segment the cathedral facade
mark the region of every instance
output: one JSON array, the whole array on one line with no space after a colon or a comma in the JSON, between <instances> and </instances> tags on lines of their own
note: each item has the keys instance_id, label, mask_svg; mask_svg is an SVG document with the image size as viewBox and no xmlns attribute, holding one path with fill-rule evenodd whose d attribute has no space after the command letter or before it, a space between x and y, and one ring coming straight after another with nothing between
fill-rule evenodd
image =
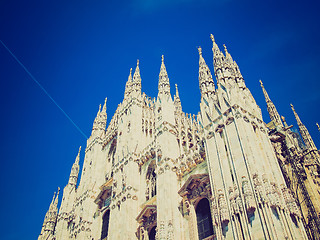
<instances>
[{"instance_id":1,"label":"cathedral facade","mask_svg":"<svg viewBox=\"0 0 320 240\"><path fill-rule=\"evenodd\" d=\"M180 240L247 239L310 239L310 232L308 219L309 205L304 207L302 203L297 200L297 196L303 196L302 190L295 192L295 187L304 188L295 182L296 165L306 172L306 178L302 180L311 182L304 185L310 195L309 199L317 217L319 213L315 200L320 199L317 194L318 178L319 154L309 134L304 129L305 137L301 134L306 146L299 145L298 138L294 138L289 126L285 125L266 97L268 109L273 124L271 127L263 121L261 111L250 91L247 87L237 64L225 48L225 53L221 52L212 35L215 84L209 68L206 63L199 47L199 85L201 93L200 111L197 116L183 113L177 86L175 96L171 97L169 80L163 55L160 69L157 98L152 99L142 92L139 61L133 74L131 69L125 88L124 98L118 107L107 127L106 100L100 108L94 121L91 135L87 141L83 166L80 180L78 184L80 150L72 167L68 183L63 190L62 201L58 210L58 195L54 196L44 220L38 240L51 239L61 240L74 239L102 240L129 239L149 240L156 239ZM297 162L296 158L309 160Z\"/></svg>"}]
</instances>

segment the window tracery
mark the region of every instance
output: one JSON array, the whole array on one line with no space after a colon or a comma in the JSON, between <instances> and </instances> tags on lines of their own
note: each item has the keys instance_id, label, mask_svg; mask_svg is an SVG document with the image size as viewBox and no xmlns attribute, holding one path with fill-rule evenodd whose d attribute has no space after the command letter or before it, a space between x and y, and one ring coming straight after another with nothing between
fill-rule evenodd
<instances>
[{"instance_id":1,"label":"window tracery","mask_svg":"<svg viewBox=\"0 0 320 240\"><path fill-rule=\"evenodd\" d=\"M156 195L156 177L155 168L156 166L155 161L153 161L149 164L146 176L146 201L147 201Z\"/></svg>"}]
</instances>

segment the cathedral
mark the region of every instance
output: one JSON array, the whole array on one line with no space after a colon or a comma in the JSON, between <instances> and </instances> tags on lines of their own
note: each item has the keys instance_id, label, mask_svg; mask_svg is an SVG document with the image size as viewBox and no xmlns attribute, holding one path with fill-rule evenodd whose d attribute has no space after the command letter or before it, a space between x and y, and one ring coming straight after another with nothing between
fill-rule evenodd
<instances>
[{"instance_id":1,"label":"cathedral","mask_svg":"<svg viewBox=\"0 0 320 240\"><path fill-rule=\"evenodd\" d=\"M237 64L224 45L224 53L220 49L211 34L215 82L199 46L199 85L201 96L199 113L194 115L183 112L177 85L175 87L175 96L171 96L169 79L163 55L160 68L157 98L151 98L141 91L141 82L139 60L133 74L131 69L126 83L123 101L118 106L108 125L106 112L107 98L99 110L93 124L91 136L87 139L81 176L78 185L80 149L72 166L69 180L62 192L62 199L58 210L59 190L54 196L45 217L38 240L123 240L156 240L272 239L320 239L320 223L319 219L320 207L320 155L307 129L303 124L293 106L291 106L299 127L300 135L291 128L277 111L260 80L271 122L267 123L263 121L261 110L247 87Z\"/></svg>"}]
</instances>

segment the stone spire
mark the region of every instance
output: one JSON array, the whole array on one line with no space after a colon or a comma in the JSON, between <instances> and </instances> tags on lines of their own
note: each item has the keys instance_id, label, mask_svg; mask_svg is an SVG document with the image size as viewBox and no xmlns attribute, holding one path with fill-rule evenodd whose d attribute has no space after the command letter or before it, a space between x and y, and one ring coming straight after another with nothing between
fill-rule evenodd
<instances>
[{"instance_id":1,"label":"stone spire","mask_svg":"<svg viewBox=\"0 0 320 240\"><path fill-rule=\"evenodd\" d=\"M57 195L54 202L53 210L57 215L57 209L58 211L57 205L58 207L58 203L59 199L58 201L60 191L60 187L58 187L58 190Z\"/></svg>"},{"instance_id":2,"label":"stone spire","mask_svg":"<svg viewBox=\"0 0 320 240\"><path fill-rule=\"evenodd\" d=\"M182 112L182 110L181 101L179 95L177 83L176 85L175 83L176 93L174 97L174 103L176 110L177 111Z\"/></svg>"},{"instance_id":3,"label":"stone spire","mask_svg":"<svg viewBox=\"0 0 320 240\"><path fill-rule=\"evenodd\" d=\"M269 96L266 90L265 89L263 84L261 80L259 80L260 84L261 84L261 88L262 88L266 103L267 103L267 108L270 118L271 122L272 120L276 126L283 127L283 126L280 115L279 114L275 106L269 97Z\"/></svg>"},{"instance_id":4,"label":"stone spire","mask_svg":"<svg viewBox=\"0 0 320 240\"><path fill-rule=\"evenodd\" d=\"M128 80L126 84L125 89L124 98L127 98L130 94L132 90L132 68L130 68L130 72L128 78Z\"/></svg>"},{"instance_id":5,"label":"stone spire","mask_svg":"<svg viewBox=\"0 0 320 240\"><path fill-rule=\"evenodd\" d=\"M211 37L213 44L213 49L212 47L213 55L213 62L215 74L217 81L217 85L220 86L218 87L223 86L223 90L227 88L227 86L233 86L236 81L236 72L234 62L231 56L224 45L226 56L223 55L215 41L213 36L211 33Z\"/></svg>"},{"instance_id":6,"label":"stone spire","mask_svg":"<svg viewBox=\"0 0 320 240\"><path fill-rule=\"evenodd\" d=\"M236 61L233 62L233 66L235 77L235 79L237 83L241 90L242 89L246 89L246 86L242 75L240 71L240 69L237 63L236 62Z\"/></svg>"},{"instance_id":7,"label":"stone spire","mask_svg":"<svg viewBox=\"0 0 320 240\"><path fill-rule=\"evenodd\" d=\"M139 60L137 60L137 64L133 77L132 86L132 90L135 92L139 92L137 93L141 94L141 79L139 65Z\"/></svg>"},{"instance_id":8,"label":"stone spire","mask_svg":"<svg viewBox=\"0 0 320 240\"><path fill-rule=\"evenodd\" d=\"M175 85L176 93L175 95L178 99L179 97L178 87L176 83Z\"/></svg>"},{"instance_id":9,"label":"stone spire","mask_svg":"<svg viewBox=\"0 0 320 240\"><path fill-rule=\"evenodd\" d=\"M94 121L92 130L92 134L95 134L93 133L104 131L106 127L107 117L106 108L107 98L105 98L104 104L102 110L101 109L101 104L99 105L99 109L97 113L97 115Z\"/></svg>"},{"instance_id":10,"label":"stone spire","mask_svg":"<svg viewBox=\"0 0 320 240\"><path fill-rule=\"evenodd\" d=\"M227 49L226 45L224 43L223 45L225 53L225 59L228 63L233 64L234 62L231 55L230 54Z\"/></svg>"},{"instance_id":11,"label":"stone spire","mask_svg":"<svg viewBox=\"0 0 320 240\"><path fill-rule=\"evenodd\" d=\"M50 236L53 236L56 224L58 212L57 204L58 206L58 200L60 188L58 188L58 191L57 196L55 192L54 195L48 211L45 216L45 217L41 233L38 239L50 239Z\"/></svg>"},{"instance_id":12,"label":"stone spire","mask_svg":"<svg viewBox=\"0 0 320 240\"><path fill-rule=\"evenodd\" d=\"M48 215L49 217L49 213L52 211L54 204L54 202L56 197L56 193L55 191L51 202L48 210L46 214L46 219L47 217Z\"/></svg>"},{"instance_id":13,"label":"stone spire","mask_svg":"<svg viewBox=\"0 0 320 240\"><path fill-rule=\"evenodd\" d=\"M41 237L43 236L45 231L46 231L46 227L48 222L50 219L51 214L54 204L56 193L55 191L51 202L49 206L49 208L45 215L44 221L42 227L40 235L38 239L42 239Z\"/></svg>"},{"instance_id":14,"label":"stone spire","mask_svg":"<svg viewBox=\"0 0 320 240\"><path fill-rule=\"evenodd\" d=\"M214 83L210 70L205 61L202 55L202 51L201 47L198 48L199 56L199 87L201 92L201 96L208 95L209 95L215 92L215 87Z\"/></svg>"},{"instance_id":15,"label":"stone spire","mask_svg":"<svg viewBox=\"0 0 320 240\"><path fill-rule=\"evenodd\" d=\"M161 96L170 96L171 98L170 89L170 85L168 76L164 62L164 55L162 55L162 59L160 71L159 75L158 92L158 97Z\"/></svg>"},{"instance_id":16,"label":"stone spire","mask_svg":"<svg viewBox=\"0 0 320 240\"><path fill-rule=\"evenodd\" d=\"M97 114L93 123L93 129L92 129L93 131L96 127L98 120L101 110L101 104L99 104L99 108Z\"/></svg>"},{"instance_id":17,"label":"stone spire","mask_svg":"<svg viewBox=\"0 0 320 240\"><path fill-rule=\"evenodd\" d=\"M104 114L106 114L106 108L107 98L106 96L104 103L101 113Z\"/></svg>"},{"instance_id":18,"label":"stone spire","mask_svg":"<svg viewBox=\"0 0 320 240\"><path fill-rule=\"evenodd\" d=\"M317 149L314 143L312 138L304 124L301 121L292 104L290 104L293 112L295 116L297 123L298 124L300 133L303 140L306 146L309 150L315 150Z\"/></svg>"},{"instance_id":19,"label":"stone spire","mask_svg":"<svg viewBox=\"0 0 320 240\"><path fill-rule=\"evenodd\" d=\"M212 52L213 50L213 60L215 75L217 76L217 80L218 80L218 76L220 76L224 62L225 57L224 56L222 52L220 50L218 46L215 41L214 36L211 34L210 36L213 43Z\"/></svg>"},{"instance_id":20,"label":"stone spire","mask_svg":"<svg viewBox=\"0 0 320 240\"><path fill-rule=\"evenodd\" d=\"M71 186L76 186L78 178L79 170L80 166L79 168L79 163L81 147L80 145L79 150L74 163L71 169L71 171L68 184L73 185Z\"/></svg>"},{"instance_id":21,"label":"stone spire","mask_svg":"<svg viewBox=\"0 0 320 240\"><path fill-rule=\"evenodd\" d=\"M320 131L320 127L318 123L316 123L317 126L319 131Z\"/></svg>"}]
</instances>

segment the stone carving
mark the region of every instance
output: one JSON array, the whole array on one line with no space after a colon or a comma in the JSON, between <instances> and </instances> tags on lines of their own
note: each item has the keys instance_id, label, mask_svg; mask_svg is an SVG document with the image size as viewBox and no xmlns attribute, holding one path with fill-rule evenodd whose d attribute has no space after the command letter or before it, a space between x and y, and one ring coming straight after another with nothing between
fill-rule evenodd
<instances>
[{"instance_id":1,"label":"stone carving","mask_svg":"<svg viewBox=\"0 0 320 240\"><path fill-rule=\"evenodd\" d=\"M228 223L230 221L229 216L229 214L225 197L221 189L219 189L218 192L218 199L220 215L221 223Z\"/></svg>"},{"instance_id":2,"label":"stone carving","mask_svg":"<svg viewBox=\"0 0 320 240\"><path fill-rule=\"evenodd\" d=\"M256 207L253 194L250 186L246 177L244 175L242 178L242 189L245 200L245 204L247 209L247 211L252 212L254 211Z\"/></svg>"},{"instance_id":3,"label":"stone carving","mask_svg":"<svg viewBox=\"0 0 320 240\"><path fill-rule=\"evenodd\" d=\"M282 190L281 188L283 194L284 200L289 211L291 215L294 215L300 218L301 216L301 214L299 210L295 200L292 195L291 190L284 186L282 186Z\"/></svg>"}]
</instances>

